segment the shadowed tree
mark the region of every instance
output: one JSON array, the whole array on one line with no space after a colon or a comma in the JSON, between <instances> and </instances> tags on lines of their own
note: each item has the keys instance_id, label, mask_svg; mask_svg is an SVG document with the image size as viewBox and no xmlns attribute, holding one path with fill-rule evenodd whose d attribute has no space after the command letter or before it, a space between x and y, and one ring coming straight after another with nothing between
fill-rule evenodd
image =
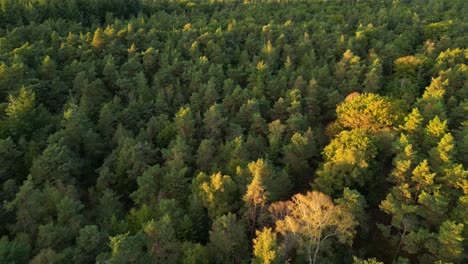
<instances>
[{"instance_id":1,"label":"shadowed tree","mask_svg":"<svg viewBox=\"0 0 468 264\"><path fill-rule=\"evenodd\" d=\"M241 222L237 220L235 215L230 214L219 217L215 220L209 233L210 242L208 244L208 251L210 259L217 263L223 263L236 264L245 262L248 257L248 242L244 231L245 227Z\"/></svg>"}]
</instances>

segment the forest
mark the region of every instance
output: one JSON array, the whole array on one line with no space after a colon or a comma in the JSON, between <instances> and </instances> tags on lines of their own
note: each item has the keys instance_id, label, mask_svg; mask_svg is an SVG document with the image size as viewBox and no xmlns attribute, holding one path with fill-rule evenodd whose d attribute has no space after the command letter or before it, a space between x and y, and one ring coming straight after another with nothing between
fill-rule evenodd
<instances>
[{"instance_id":1,"label":"forest","mask_svg":"<svg viewBox=\"0 0 468 264\"><path fill-rule=\"evenodd\" d=\"M64 0L0 0L0 263L32 263L277 264L281 263L426 264L468 263L468 2L464 0Z\"/></svg>"}]
</instances>

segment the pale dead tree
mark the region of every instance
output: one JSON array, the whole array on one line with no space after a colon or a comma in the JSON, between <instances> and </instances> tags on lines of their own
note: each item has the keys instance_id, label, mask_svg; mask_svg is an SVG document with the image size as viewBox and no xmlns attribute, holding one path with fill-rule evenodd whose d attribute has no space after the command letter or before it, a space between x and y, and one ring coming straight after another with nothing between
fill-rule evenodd
<instances>
[{"instance_id":1,"label":"pale dead tree","mask_svg":"<svg viewBox=\"0 0 468 264\"><path fill-rule=\"evenodd\" d=\"M355 228L358 224L351 213L347 210L338 205L334 205L330 197L320 192L309 192L305 195L297 194L292 198L292 206L290 214L283 219L276 222L276 229L282 234L292 234L302 248L306 253L310 264L315 264L317 259L318 253L326 240L333 237L341 243L351 243L355 233Z\"/></svg>"}]
</instances>

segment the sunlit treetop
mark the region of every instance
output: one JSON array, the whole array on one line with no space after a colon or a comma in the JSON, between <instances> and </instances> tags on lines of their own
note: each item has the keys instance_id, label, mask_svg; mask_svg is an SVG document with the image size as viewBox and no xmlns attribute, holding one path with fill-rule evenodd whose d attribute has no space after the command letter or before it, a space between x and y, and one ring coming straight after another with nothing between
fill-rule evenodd
<instances>
[{"instance_id":1,"label":"sunlit treetop","mask_svg":"<svg viewBox=\"0 0 468 264\"><path fill-rule=\"evenodd\" d=\"M389 98L370 93L358 94L360 93L353 93L347 96L345 101L338 106L336 110L337 114L337 122L346 128L353 129L361 129L374 132L384 129L392 129L401 122L403 115L397 104Z\"/></svg>"}]
</instances>

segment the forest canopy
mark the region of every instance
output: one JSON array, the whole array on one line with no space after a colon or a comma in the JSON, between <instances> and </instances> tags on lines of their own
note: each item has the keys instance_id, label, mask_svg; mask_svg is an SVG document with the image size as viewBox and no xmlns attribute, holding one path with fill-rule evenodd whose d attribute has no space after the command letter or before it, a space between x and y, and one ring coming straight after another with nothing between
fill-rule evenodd
<instances>
[{"instance_id":1,"label":"forest canopy","mask_svg":"<svg viewBox=\"0 0 468 264\"><path fill-rule=\"evenodd\" d=\"M221 0L201 1L175 0L0 0L0 263L265 263L466 263L468 259L468 25L466 0L335 0Z\"/></svg>"}]
</instances>

